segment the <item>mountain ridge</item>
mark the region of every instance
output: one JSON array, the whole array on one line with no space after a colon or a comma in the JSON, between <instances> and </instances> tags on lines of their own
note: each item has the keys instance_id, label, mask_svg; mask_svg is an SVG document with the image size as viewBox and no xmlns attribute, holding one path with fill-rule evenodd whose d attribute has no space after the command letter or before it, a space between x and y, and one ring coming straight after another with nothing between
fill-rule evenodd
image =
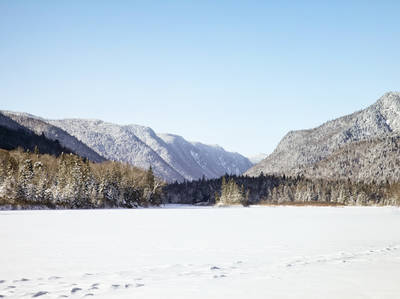
<instances>
[{"instance_id":1,"label":"mountain ridge","mask_svg":"<svg viewBox=\"0 0 400 299\"><path fill-rule=\"evenodd\" d=\"M158 134L151 128L135 124L121 125L106 122L99 120L77 119L65 119L63 120L47 120L50 124L60 127L86 144L98 153L109 159L126 162L138 167L147 168L151 165L155 173L169 182L199 179L200 177L213 178L221 176L226 173L233 174L240 174L247 170L252 164L247 158L239 154L225 151L222 147L218 146L186 141L182 136L170 134Z\"/></svg>"},{"instance_id":2,"label":"mountain ridge","mask_svg":"<svg viewBox=\"0 0 400 299\"><path fill-rule=\"evenodd\" d=\"M27 113L4 111L0 111L0 115L1 114L10 119L14 123L18 124L18 128L21 128L30 132L32 132L40 136L42 134L47 138L54 141L58 140L58 141L63 147L67 148L73 152L94 162L102 162L106 160L105 158L98 154L76 138L60 128L52 125L46 122L41 118ZM7 122L3 120L4 125L5 125L15 129L16 124L10 126L10 122Z\"/></svg>"},{"instance_id":3,"label":"mountain ridge","mask_svg":"<svg viewBox=\"0 0 400 299\"><path fill-rule=\"evenodd\" d=\"M13 150L19 148L25 151L35 152L44 154L48 154L58 156L64 153L74 153L69 149L62 146L58 140L53 140L49 139L43 134L37 134L29 129L21 125L13 120L9 117L0 112L0 149L5 150Z\"/></svg>"},{"instance_id":4,"label":"mountain ridge","mask_svg":"<svg viewBox=\"0 0 400 299\"><path fill-rule=\"evenodd\" d=\"M305 169L327 158L342 146L357 142L388 137L393 135L400 134L400 92L387 92L373 104L366 108L324 123L314 128L305 130L291 131L284 136L272 154L248 170L246 174L252 176L257 176L262 173L269 174L276 174L297 175L303 173Z\"/></svg>"}]
</instances>

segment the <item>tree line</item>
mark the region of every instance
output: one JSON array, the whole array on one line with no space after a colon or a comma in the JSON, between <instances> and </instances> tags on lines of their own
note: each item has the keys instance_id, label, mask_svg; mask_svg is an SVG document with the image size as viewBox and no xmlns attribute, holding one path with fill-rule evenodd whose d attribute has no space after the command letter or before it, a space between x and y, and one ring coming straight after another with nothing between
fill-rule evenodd
<instances>
[{"instance_id":1,"label":"tree line","mask_svg":"<svg viewBox=\"0 0 400 299\"><path fill-rule=\"evenodd\" d=\"M285 176L265 175L262 174L257 177L226 175L221 178L208 180L203 179L195 181L179 183L178 182L165 186L163 193L163 198L164 202L173 203L180 203L200 205L207 204L229 205L236 204L246 205L255 204L312 204L335 205L400 205L400 183L393 183L389 182L381 183L366 183L347 180L312 179L303 176L289 177Z\"/></svg>"},{"instance_id":2,"label":"tree line","mask_svg":"<svg viewBox=\"0 0 400 299\"><path fill-rule=\"evenodd\" d=\"M301 176L292 177L261 174L257 177L229 175L214 179L201 179L194 181L177 182L167 185L155 177L151 168L146 171L123 163L110 161L95 164L72 153L61 153L58 157L46 154L40 154L37 148L32 152L20 149L9 151L0 149L0 206L27 208L114 208L118 207L127 208L144 207L166 203L205 205L221 205L282 204L366 205L400 205L400 182L366 183L348 180L311 179Z\"/></svg>"},{"instance_id":3,"label":"tree line","mask_svg":"<svg viewBox=\"0 0 400 299\"><path fill-rule=\"evenodd\" d=\"M28 208L33 207L64 208L105 208L122 207L129 208L160 204L162 182L155 177L151 168L147 171L122 163L109 161L101 163L93 163L89 161L71 153L67 154L63 153L58 157L46 154L41 154L18 149L13 151L0 150L0 205L4 206Z\"/></svg>"}]
</instances>

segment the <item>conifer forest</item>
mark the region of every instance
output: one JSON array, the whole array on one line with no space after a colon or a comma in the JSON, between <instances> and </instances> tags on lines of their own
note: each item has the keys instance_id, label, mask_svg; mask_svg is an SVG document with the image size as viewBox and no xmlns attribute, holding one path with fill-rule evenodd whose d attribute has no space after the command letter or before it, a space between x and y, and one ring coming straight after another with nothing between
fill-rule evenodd
<instances>
[{"instance_id":1,"label":"conifer forest","mask_svg":"<svg viewBox=\"0 0 400 299\"><path fill-rule=\"evenodd\" d=\"M286 205L398 205L400 196L400 184L388 182L380 183L367 183L344 180L312 179L301 176L291 177L287 176L261 175L257 177L226 175L216 179L204 179L167 184L155 176L151 167L146 171L124 163L109 161L96 164L71 153L61 153L58 157L46 154L40 154L36 148L33 152L21 150L0 150L0 205L7 208L57 208L72 209L103 208L131 208L153 206L170 203L177 204L212 205L241 205L245 206L257 204Z\"/></svg>"}]
</instances>

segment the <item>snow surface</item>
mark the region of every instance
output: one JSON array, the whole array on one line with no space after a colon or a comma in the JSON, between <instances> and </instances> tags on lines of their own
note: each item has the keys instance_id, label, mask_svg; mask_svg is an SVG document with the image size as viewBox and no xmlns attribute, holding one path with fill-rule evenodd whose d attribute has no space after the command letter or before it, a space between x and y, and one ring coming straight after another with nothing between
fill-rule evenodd
<instances>
[{"instance_id":1,"label":"snow surface","mask_svg":"<svg viewBox=\"0 0 400 299\"><path fill-rule=\"evenodd\" d=\"M0 211L0 295L10 298L80 298L93 295L99 298L377 298L400 298L400 208L358 207L335 208L299 207L204 208L172 207L167 209L44 211Z\"/></svg>"}]
</instances>

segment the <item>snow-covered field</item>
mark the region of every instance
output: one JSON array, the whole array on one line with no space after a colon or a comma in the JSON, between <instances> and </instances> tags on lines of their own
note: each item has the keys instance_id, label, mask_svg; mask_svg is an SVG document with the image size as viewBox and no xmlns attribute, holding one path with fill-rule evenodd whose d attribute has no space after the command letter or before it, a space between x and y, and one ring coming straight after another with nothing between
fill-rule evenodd
<instances>
[{"instance_id":1,"label":"snow-covered field","mask_svg":"<svg viewBox=\"0 0 400 299\"><path fill-rule=\"evenodd\" d=\"M400 208L352 207L343 208L311 207L194 208L181 208L160 209L55 211L0 211L0 297L11 298L78 298L89 296L104 298L327 298L400 298Z\"/></svg>"}]
</instances>

